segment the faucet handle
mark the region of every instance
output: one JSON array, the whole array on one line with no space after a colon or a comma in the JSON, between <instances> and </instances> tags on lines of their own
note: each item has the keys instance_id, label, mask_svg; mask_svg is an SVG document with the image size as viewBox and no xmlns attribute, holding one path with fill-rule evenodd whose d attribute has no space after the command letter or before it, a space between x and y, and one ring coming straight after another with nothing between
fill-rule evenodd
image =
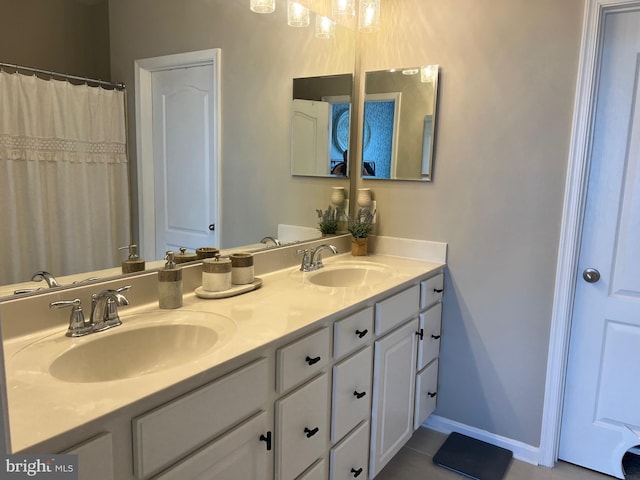
<instances>
[{"instance_id":1,"label":"faucet handle","mask_svg":"<svg viewBox=\"0 0 640 480\"><path fill-rule=\"evenodd\" d=\"M72 337L77 337L85 335L91 331L91 325L86 322L82 308L80 299L77 298L70 301L56 301L49 304L51 308L60 308L71 307L71 312L69 322L69 326L65 336Z\"/></svg>"},{"instance_id":2,"label":"faucet handle","mask_svg":"<svg viewBox=\"0 0 640 480\"><path fill-rule=\"evenodd\" d=\"M309 249L297 249L296 252L298 255L302 255L302 260L301 262L300 271L308 271L310 264L311 253Z\"/></svg>"}]
</instances>

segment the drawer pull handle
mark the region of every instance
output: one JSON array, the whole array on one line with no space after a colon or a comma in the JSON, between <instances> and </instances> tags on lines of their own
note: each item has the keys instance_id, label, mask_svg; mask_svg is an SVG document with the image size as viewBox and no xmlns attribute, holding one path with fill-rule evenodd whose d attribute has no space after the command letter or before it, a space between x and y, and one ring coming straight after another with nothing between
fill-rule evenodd
<instances>
[{"instance_id":1,"label":"drawer pull handle","mask_svg":"<svg viewBox=\"0 0 640 480\"><path fill-rule=\"evenodd\" d=\"M356 478L363 472L363 468L362 467L358 469L353 468L351 469L351 473L353 473L353 477Z\"/></svg>"},{"instance_id":2,"label":"drawer pull handle","mask_svg":"<svg viewBox=\"0 0 640 480\"><path fill-rule=\"evenodd\" d=\"M356 335L360 338L362 338L367 335L368 331L368 329L364 329L363 331L357 330L355 331Z\"/></svg>"},{"instance_id":3,"label":"drawer pull handle","mask_svg":"<svg viewBox=\"0 0 640 480\"><path fill-rule=\"evenodd\" d=\"M272 447L272 434L269 430L266 435L260 435L259 439L260 441L264 441L266 444L266 451L270 451Z\"/></svg>"},{"instance_id":4,"label":"drawer pull handle","mask_svg":"<svg viewBox=\"0 0 640 480\"><path fill-rule=\"evenodd\" d=\"M438 289L439 288L435 288L432 290L436 293L442 293L443 291L443 289L442 288Z\"/></svg>"},{"instance_id":5,"label":"drawer pull handle","mask_svg":"<svg viewBox=\"0 0 640 480\"><path fill-rule=\"evenodd\" d=\"M419 339L422 340L423 340L424 336L424 329L421 329L415 333L417 334L415 335L419 336Z\"/></svg>"},{"instance_id":6,"label":"drawer pull handle","mask_svg":"<svg viewBox=\"0 0 640 480\"><path fill-rule=\"evenodd\" d=\"M321 359L321 357L319 356L312 358L309 356L307 356L305 360L310 366L315 364L319 362Z\"/></svg>"},{"instance_id":7,"label":"drawer pull handle","mask_svg":"<svg viewBox=\"0 0 640 480\"><path fill-rule=\"evenodd\" d=\"M310 438L314 436L319 430L319 428L317 427L313 429L310 429L306 427L304 429L305 435L306 433L307 438Z\"/></svg>"},{"instance_id":8,"label":"drawer pull handle","mask_svg":"<svg viewBox=\"0 0 640 480\"><path fill-rule=\"evenodd\" d=\"M427 395L431 398L435 397L437 394L437 392L428 392Z\"/></svg>"},{"instance_id":9,"label":"drawer pull handle","mask_svg":"<svg viewBox=\"0 0 640 480\"><path fill-rule=\"evenodd\" d=\"M363 392L354 391L354 393L353 393L356 398L359 399L365 396L366 394L367 393L363 391Z\"/></svg>"},{"instance_id":10,"label":"drawer pull handle","mask_svg":"<svg viewBox=\"0 0 640 480\"><path fill-rule=\"evenodd\" d=\"M440 339L441 335L433 335L432 333L431 338L434 339Z\"/></svg>"}]
</instances>

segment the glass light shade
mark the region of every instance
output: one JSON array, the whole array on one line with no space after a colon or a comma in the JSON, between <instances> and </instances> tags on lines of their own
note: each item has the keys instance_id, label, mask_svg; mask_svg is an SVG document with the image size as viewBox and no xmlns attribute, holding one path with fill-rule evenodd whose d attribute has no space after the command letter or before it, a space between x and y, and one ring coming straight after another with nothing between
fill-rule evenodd
<instances>
[{"instance_id":1,"label":"glass light shade","mask_svg":"<svg viewBox=\"0 0 640 480\"><path fill-rule=\"evenodd\" d=\"M275 0L250 0L250 7L251 11L258 13L271 13L275 11Z\"/></svg>"},{"instance_id":2,"label":"glass light shade","mask_svg":"<svg viewBox=\"0 0 640 480\"><path fill-rule=\"evenodd\" d=\"M288 25L294 27L307 27L310 23L310 18L309 9L303 5L299 2L294 0L288 0L288 13L287 17Z\"/></svg>"},{"instance_id":3,"label":"glass light shade","mask_svg":"<svg viewBox=\"0 0 640 480\"><path fill-rule=\"evenodd\" d=\"M316 38L328 39L332 38L335 33L335 22L329 18L318 14L316 15L315 34Z\"/></svg>"},{"instance_id":4,"label":"glass light shade","mask_svg":"<svg viewBox=\"0 0 640 480\"><path fill-rule=\"evenodd\" d=\"M359 5L359 30L365 32L374 32L378 30L380 26L380 0L360 0Z\"/></svg>"},{"instance_id":5,"label":"glass light shade","mask_svg":"<svg viewBox=\"0 0 640 480\"><path fill-rule=\"evenodd\" d=\"M332 16L336 17L341 16L355 16L355 0L332 0Z\"/></svg>"},{"instance_id":6,"label":"glass light shade","mask_svg":"<svg viewBox=\"0 0 640 480\"><path fill-rule=\"evenodd\" d=\"M429 66L422 67L421 70L421 82L424 83L432 83L434 79L435 74L437 70L435 69L433 65L427 65Z\"/></svg>"}]
</instances>

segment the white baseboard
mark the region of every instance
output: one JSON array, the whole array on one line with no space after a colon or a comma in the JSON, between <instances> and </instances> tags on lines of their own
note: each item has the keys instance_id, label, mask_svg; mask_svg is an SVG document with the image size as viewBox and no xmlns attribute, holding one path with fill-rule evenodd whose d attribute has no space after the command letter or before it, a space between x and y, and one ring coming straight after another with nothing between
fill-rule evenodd
<instances>
[{"instance_id":1,"label":"white baseboard","mask_svg":"<svg viewBox=\"0 0 640 480\"><path fill-rule=\"evenodd\" d=\"M423 425L425 427L445 434L449 434L455 431L462 434L512 451L515 459L535 465L539 465L539 447L535 447L522 442L507 438L436 415L431 415Z\"/></svg>"}]
</instances>

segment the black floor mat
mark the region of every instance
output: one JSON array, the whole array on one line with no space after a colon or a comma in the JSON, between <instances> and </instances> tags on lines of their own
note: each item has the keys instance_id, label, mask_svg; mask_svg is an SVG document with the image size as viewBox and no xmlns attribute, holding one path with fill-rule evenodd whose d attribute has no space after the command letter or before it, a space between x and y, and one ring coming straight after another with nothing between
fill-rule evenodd
<instances>
[{"instance_id":1,"label":"black floor mat","mask_svg":"<svg viewBox=\"0 0 640 480\"><path fill-rule=\"evenodd\" d=\"M505 473L511 461L513 455L511 451L458 433L452 432L433 458L433 462L442 467L476 480L501 480Z\"/></svg>"}]
</instances>

